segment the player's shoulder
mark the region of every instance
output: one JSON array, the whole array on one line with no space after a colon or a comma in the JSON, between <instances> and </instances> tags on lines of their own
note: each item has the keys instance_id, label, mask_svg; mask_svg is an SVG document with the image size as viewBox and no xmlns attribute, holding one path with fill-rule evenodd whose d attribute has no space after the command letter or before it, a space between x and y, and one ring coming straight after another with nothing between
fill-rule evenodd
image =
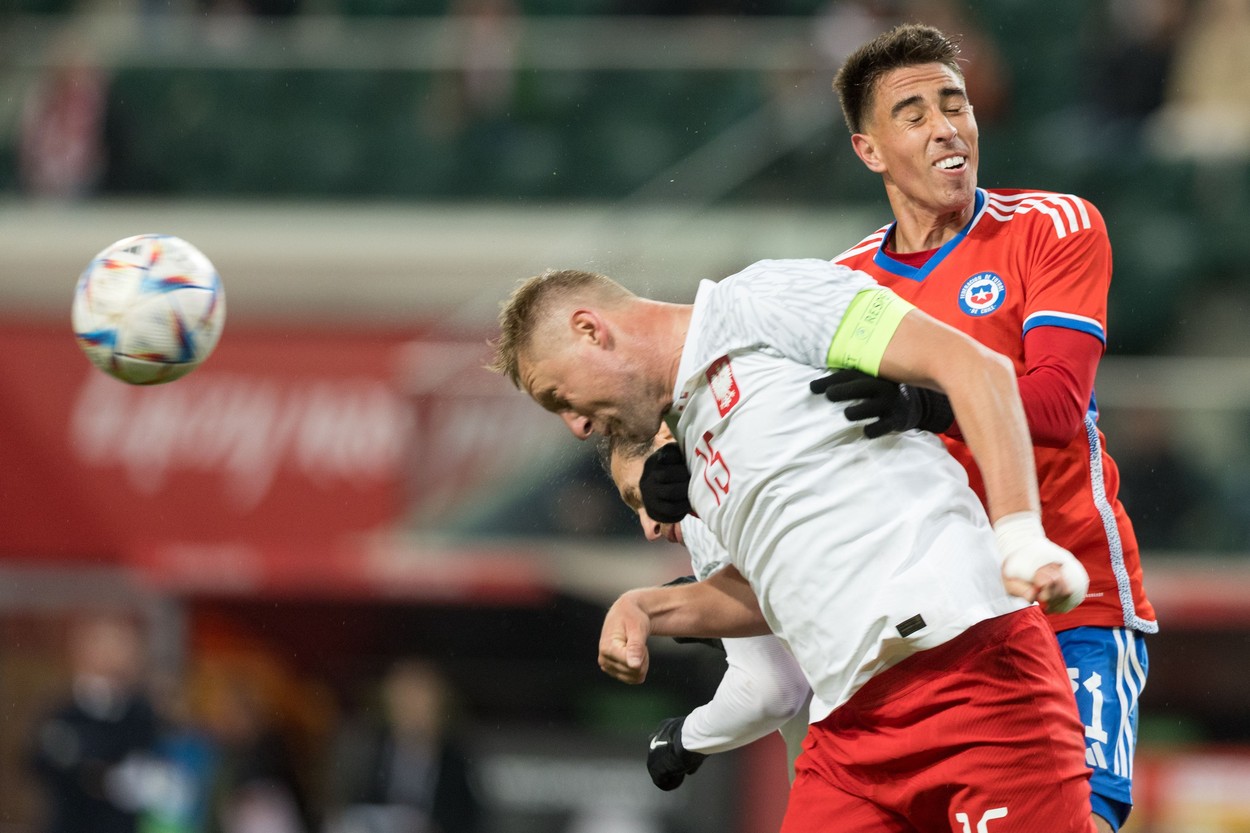
<instances>
[{"instance_id":1,"label":"player's shoulder","mask_svg":"<svg viewBox=\"0 0 1250 833\"><path fill-rule=\"evenodd\" d=\"M864 257L871 258L880 248L883 240L887 237L894 223L890 223L876 230L831 259L834 264L851 265L857 263Z\"/></svg>"},{"instance_id":2,"label":"player's shoulder","mask_svg":"<svg viewBox=\"0 0 1250 833\"><path fill-rule=\"evenodd\" d=\"M693 571L698 580L703 580L724 566L729 560L728 554L718 540L702 521L691 515L681 521L681 529L683 542L690 556Z\"/></svg>"},{"instance_id":3,"label":"player's shoulder","mask_svg":"<svg viewBox=\"0 0 1250 833\"><path fill-rule=\"evenodd\" d=\"M1106 234L1105 224L1100 212L1092 202L1080 196L1073 194L1034 189L1016 189L996 188L985 190L986 197L983 210L988 217L1002 223L1015 223L1038 226L1047 233L1053 231L1055 237L1061 239L1087 232Z\"/></svg>"},{"instance_id":4,"label":"player's shoulder","mask_svg":"<svg viewBox=\"0 0 1250 833\"><path fill-rule=\"evenodd\" d=\"M826 275L840 271L845 268L821 258L793 258L789 259L766 259L757 261L731 277L732 279L770 277L774 276L783 278L796 276L817 275Z\"/></svg>"},{"instance_id":5,"label":"player's shoulder","mask_svg":"<svg viewBox=\"0 0 1250 833\"><path fill-rule=\"evenodd\" d=\"M859 274L847 266L818 258L797 259L768 259L758 261L719 282L722 291L735 294L740 293L755 294L773 289L790 292L813 286L834 286L855 281Z\"/></svg>"}]
</instances>

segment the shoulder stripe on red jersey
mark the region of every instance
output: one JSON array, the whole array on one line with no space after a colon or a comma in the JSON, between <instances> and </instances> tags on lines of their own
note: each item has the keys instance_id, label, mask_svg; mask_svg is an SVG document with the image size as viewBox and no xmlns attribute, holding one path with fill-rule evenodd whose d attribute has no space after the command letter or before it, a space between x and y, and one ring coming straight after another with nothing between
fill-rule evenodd
<instances>
[{"instance_id":1,"label":"shoulder stripe on red jersey","mask_svg":"<svg viewBox=\"0 0 1250 833\"><path fill-rule=\"evenodd\" d=\"M832 263L838 263L851 257L878 249L890 230L893 224L883 227L862 240L854 246L831 259Z\"/></svg>"},{"instance_id":2,"label":"shoulder stripe on red jersey","mask_svg":"<svg viewBox=\"0 0 1250 833\"><path fill-rule=\"evenodd\" d=\"M1097 338L1105 345L1106 337L1103 326L1095 319L1070 313L1048 310L1041 310L1032 313L1025 318L1022 328L1022 335L1037 327L1048 326L1062 327L1087 333Z\"/></svg>"},{"instance_id":3,"label":"shoulder stripe on red jersey","mask_svg":"<svg viewBox=\"0 0 1250 833\"><path fill-rule=\"evenodd\" d=\"M1016 215L1036 211L1046 214L1054 225L1057 237L1062 238L1072 233L1091 227L1089 215L1082 200L1074 195L1034 192L1006 195L990 192L986 212L1005 223Z\"/></svg>"}]
</instances>

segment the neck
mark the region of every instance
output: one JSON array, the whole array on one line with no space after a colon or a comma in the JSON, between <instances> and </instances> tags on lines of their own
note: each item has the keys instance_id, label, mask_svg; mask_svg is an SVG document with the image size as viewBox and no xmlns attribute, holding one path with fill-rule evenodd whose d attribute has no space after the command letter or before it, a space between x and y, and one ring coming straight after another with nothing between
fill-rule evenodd
<instances>
[{"instance_id":1,"label":"neck","mask_svg":"<svg viewBox=\"0 0 1250 833\"><path fill-rule=\"evenodd\" d=\"M668 345L662 355L666 389L670 395L676 385L678 372L693 311L693 305L669 305L669 338ZM672 405L670 396L666 395L666 409Z\"/></svg>"},{"instance_id":2,"label":"neck","mask_svg":"<svg viewBox=\"0 0 1250 833\"><path fill-rule=\"evenodd\" d=\"M678 371L693 309L692 305L643 300L640 309L641 313L640 320L647 349L647 359L650 370L648 375L657 382L656 396L660 397L664 409L671 407L671 393L676 384Z\"/></svg>"},{"instance_id":3,"label":"neck","mask_svg":"<svg viewBox=\"0 0 1250 833\"><path fill-rule=\"evenodd\" d=\"M903 254L930 250L938 248L954 238L972 218L975 205L975 198L957 208L936 210L918 205L892 189L888 189L892 209L897 222L889 243L890 250Z\"/></svg>"}]
</instances>

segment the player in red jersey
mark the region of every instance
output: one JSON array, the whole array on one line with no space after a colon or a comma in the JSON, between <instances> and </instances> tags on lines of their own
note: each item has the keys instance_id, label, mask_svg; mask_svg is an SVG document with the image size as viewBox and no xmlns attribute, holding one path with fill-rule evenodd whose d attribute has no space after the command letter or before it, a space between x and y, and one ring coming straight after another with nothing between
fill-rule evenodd
<instances>
[{"instance_id":1,"label":"player in red jersey","mask_svg":"<svg viewBox=\"0 0 1250 833\"><path fill-rule=\"evenodd\" d=\"M834 81L856 154L870 171L881 174L895 219L833 260L869 274L924 311L1012 359L1034 445L1045 533L1078 557L1091 578L1085 602L1070 612L1048 616L1060 642L1085 728L1095 821L1101 831L1118 830L1129 813L1139 695L1147 674L1147 655L1142 635L1158 631L1154 611L1144 591L1138 548L1131 524L1118 498L1119 474L1097 426L1093 382L1106 342L1106 313L1112 258L1104 221L1094 205L1077 196L1026 190L977 188L978 129L957 61L958 46L933 27L909 24L884 33L849 56ZM852 379L847 371L812 387L836 400L864 398L857 413L876 420L865 429L872 435L902 428L920 427L941 432L951 452L967 467L973 487L984 494L978 471L940 394L866 378Z\"/></svg>"}]
</instances>

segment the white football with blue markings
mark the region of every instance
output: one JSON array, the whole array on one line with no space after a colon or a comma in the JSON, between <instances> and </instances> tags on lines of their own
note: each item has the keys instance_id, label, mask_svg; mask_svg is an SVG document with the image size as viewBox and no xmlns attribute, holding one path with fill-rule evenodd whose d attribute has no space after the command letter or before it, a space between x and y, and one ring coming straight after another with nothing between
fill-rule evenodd
<instances>
[{"instance_id":1,"label":"white football with blue markings","mask_svg":"<svg viewBox=\"0 0 1250 833\"><path fill-rule=\"evenodd\" d=\"M225 322L225 298L223 284L214 266L198 248L176 236L144 233L117 241L96 255L78 280L72 308L72 324L78 344L95 366L121 381L137 385L161 384L182 377L201 364L212 352L219 341Z\"/></svg>"}]
</instances>

